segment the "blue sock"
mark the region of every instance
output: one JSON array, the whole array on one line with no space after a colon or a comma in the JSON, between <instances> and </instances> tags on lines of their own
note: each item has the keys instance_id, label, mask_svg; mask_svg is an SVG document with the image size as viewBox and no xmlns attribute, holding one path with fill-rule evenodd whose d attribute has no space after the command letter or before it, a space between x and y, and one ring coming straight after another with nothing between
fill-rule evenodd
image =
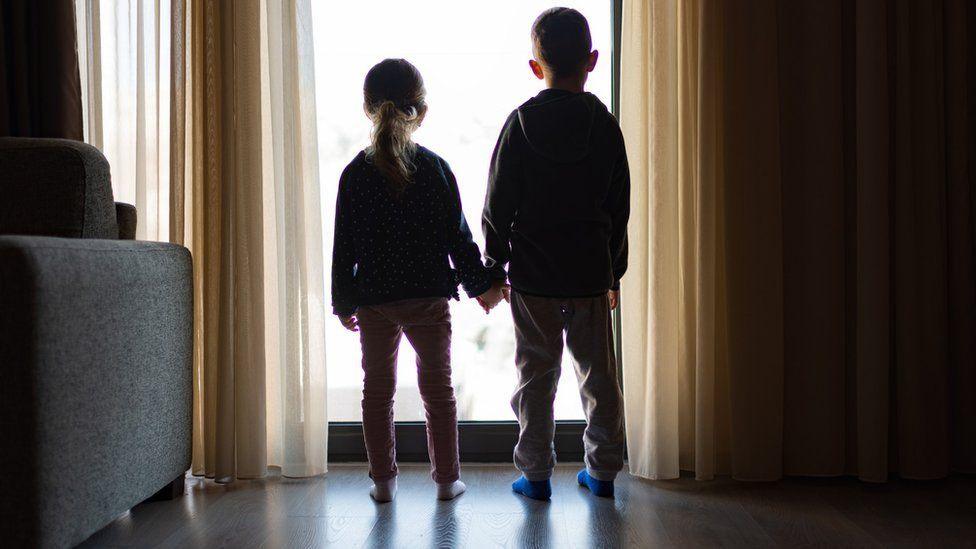
<instances>
[{"instance_id":1,"label":"blue sock","mask_svg":"<svg viewBox=\"0 0 976 549\"><path fill-rule=\"evenodd\" d=\"M551 498L551 485L549 480L539 481L530 481L523 476L512 484L513 491L532 499L547 501Z\"/></svg>"},{"instance_id":2,"label":"blue sock","mask_svg":"<svg viewBox=\"0 0 976 549\"><path fill-rule=\"evenodd\" d=\"M577 479L579 484L586 487L595 495L599 497L614 497L614 486L613 481L603 481L595 479L589 475L585 468L578 473Z\"/></svg>"}]
</instances>

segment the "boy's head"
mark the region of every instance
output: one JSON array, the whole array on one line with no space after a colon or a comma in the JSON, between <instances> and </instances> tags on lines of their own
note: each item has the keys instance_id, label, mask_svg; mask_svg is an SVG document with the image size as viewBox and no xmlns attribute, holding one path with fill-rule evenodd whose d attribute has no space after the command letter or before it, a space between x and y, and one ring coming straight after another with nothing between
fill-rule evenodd
<instances>
[{"instance_id":1,"label":"boy's head","mask_svg":"<svg viewBox=\"0 0 976 549\"><path fill-rule=\"evenodd\" d=\"M582 14L573 8L557 7L546 10L538 16L532 26L531 34L535 59L530 61L530 67L538 78L550 80L571 79L585 79L586 73L592 71L596 63L598 51L591 51L592 43L588 22Z\"/></svg>"}]
</instances>

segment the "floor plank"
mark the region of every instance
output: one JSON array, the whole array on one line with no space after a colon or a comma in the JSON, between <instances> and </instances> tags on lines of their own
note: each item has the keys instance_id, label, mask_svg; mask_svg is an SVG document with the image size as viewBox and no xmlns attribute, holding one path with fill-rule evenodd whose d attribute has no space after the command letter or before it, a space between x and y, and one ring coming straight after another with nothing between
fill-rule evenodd
<instances>
[{"instance_id":1,"label":"floor plank","mask_svg":"<svg viewBox=\"0 0 976 549\"><path fill-rule=\"evenodd\" d=\"M677 546L692 547L767 547L776 545L774 541L743 507L738 498L729 494L734 488L720 481L708 490L687 481L661 481L650 485L654 489L634 490L631 504L652 506L660 518L670 542Z\"/></svg>"},{"instance_id":2,"label":"floor plank","mask_svg":"<svg viewBox=\"0 0 976 549\"><path fill-rule=\"evenodd\" d=\"M816 491L787 482L767 486L747 487L736 491L736 496L746 511L778 545L791 547L804 546L824 546L828 547L849 546L868 547L880 545L875 539L853 521L825 501Z\"/></svg>"},{"instance_id":3,"label":"floor plank","mask_svg":"<svg viewBox=\"0 0 976 549\"><path fill-rule=\"evenodd\" d=\"M456 501L438 503L427 465L401 465L398 496L392 504L377 504L368 497L370 482L363 464L337 464L323 477L304 479L267 478L224 485L189 477L186 496L175 500L139 505L92 536L81 547L155 547L176 548L209 547L276 548L280 547L407 548L449 547L526 548L709 547L828 547L925 546L976 547L976 478L962 477L927 483L895 480L885 485L871 485L852 479L790 479L775 483L743 483L726 479L700 483L690 478L651 482L624 475L617 480L615 499L596 498L574 481L579 464L560 464L553 476L553 500L548 503L532 501L512 493L509 486L519 475L510 465L480 464L464 465L463 478L470 490Z\"/></svg>"},{"instance_id":4,"label":"floor plank","mask_svg":"<svg viewBox=\"0 0 976 549\"><path fill-rule=\"evenodd\" d=\"M296 547L322 547L326 546L343 547L362 547L375 523L375 519L367 517L301 517L285 516L275 524L270 535L266 538L261 546L265 548Z\"/></svg>"}]
</instances>

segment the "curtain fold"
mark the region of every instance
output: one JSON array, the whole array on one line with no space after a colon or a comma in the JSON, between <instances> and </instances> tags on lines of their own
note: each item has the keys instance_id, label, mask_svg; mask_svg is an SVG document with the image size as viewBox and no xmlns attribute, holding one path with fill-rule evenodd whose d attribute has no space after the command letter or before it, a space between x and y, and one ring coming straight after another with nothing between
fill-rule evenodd
<instances>
[{"instance_id":1,"label":"curtain fold","mask_svg":"<svg viewBox=\"0 0 976 549\"><path fill-rule=\"evenodd\" d=\"M323 268L310 19L308 0L282 2L173 0L173 106L172 121L183 124L172 133L171 196L186 200L171 205L175 240L183 238L194 254L195 322L193 473L225 482L264 476L268 466L280 467L285 476L310 476L326 472L327 419L324 351Z\"/></svg>"},{"instance_id":2,"label":"curtain fold","mask_svg":"<svg viewBox=\"0 0 976 549\"><path fill-rule=\"evenodd\" d=\"M47 0L39 3L20 0L0 0L0 136L64 138L78 140L84 139L81 88L73 0Z\"/></svg>"},{"instance_id":3,"label":"curtain fold","mask_svg":"<svg viewBox=\"0 0 976 549\"><path fill-rule=\"evenodd\" d=\"M267 59L265 132L273 138L265 141L265 181L274 183L265 186L265 233L271 235L265 252L266 296L270 314L267 333L270 358L267 379L269 406L269 451L272 463L280 464L283 476L302 477L325 473L328 424L325 359L325 309L322 223L318 173L318 153L311 11L307 0L270 0L266 2L267 24Z\"/></svg>"},{"instance_id":4,"label":"curtain fold","mask_svg":"<svg viewBox=\"0 0 976 549\"><path fill-rule=\"evenodd\" d=\"M809 3L763 0L724 10L722 3L647 0L624 5L621 115L635 180L634 220L630 236L636 264L624 281L623 330L629 449L632 473L652 478L676 477L679 469L694 470L700 479L724 472L745 480L772 480L784 475L854 475L879 482L893 472L908 478L934 478L975 469L976 424L971 395L976 394L976 252L974 220L972 5L963 1L859 0Z\"/></svg>"},{"instance_id":5,"label":"curtain fold","mask_svg":"<svg viewBox=\"0 0 976 549\"><path fill-rule=\"evenodd\" d=\"M711 40L721 20L701 2L652 1L624 3L621 90L621 125L626 137L633 182L647 182L632 186L631 266L622 288L627 303L622 307L624 386L631 472L649 478L676 478L681 469L695 470L699 478L710 478L716 471L728 468L728 367L724 353L725 319L721 312L725 297L723 251L717 245L722 212L717 208L723 194L719 162L720 96L711 92L719 82L723 62Z\"/></svg>"},{"instance_id":6,"label":"curtain fold","mask_svg":"<svg viewBox=\"0 0 976 549\"><path fill-rule=\"evenodd\" d=\"M219 482L263 476L267 467L263 279L263 223L260 52L260 6L258 0L229 3L188 1L186 12L190 29L188 69L190 111L186 118L191 172L181 182L177 173L174 188L182 185L191 210L189 247L194 256L195 322L193 473L214 478Z\"/></svg>"}]
</instances>

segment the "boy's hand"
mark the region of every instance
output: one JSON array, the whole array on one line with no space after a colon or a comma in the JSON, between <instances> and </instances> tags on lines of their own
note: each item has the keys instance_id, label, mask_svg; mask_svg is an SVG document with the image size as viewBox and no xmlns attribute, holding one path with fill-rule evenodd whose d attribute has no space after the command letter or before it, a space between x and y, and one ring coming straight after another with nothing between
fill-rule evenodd
<instances>
[{"instance_id":1,"label":"boy's hand","mask_svg":"<svg viewBox=\"0 0 976 549\"><path fill-rule=\"evenodd\" d=\"M350 331L354 332L358 332L359 330L357 317L355 315L343 316L338 317L343 327Z\"/></svg>"},{"instance_id":2,"label":"boy's hand","mask_svg":"<svg viewBox=\"0 0 976 549\"><path fill-rule=\"evenodd\" d=\"M608 294L610 309L614 311L617 307L619 302L619 290L608 290Z\"/></svg>"}]
</instances>

